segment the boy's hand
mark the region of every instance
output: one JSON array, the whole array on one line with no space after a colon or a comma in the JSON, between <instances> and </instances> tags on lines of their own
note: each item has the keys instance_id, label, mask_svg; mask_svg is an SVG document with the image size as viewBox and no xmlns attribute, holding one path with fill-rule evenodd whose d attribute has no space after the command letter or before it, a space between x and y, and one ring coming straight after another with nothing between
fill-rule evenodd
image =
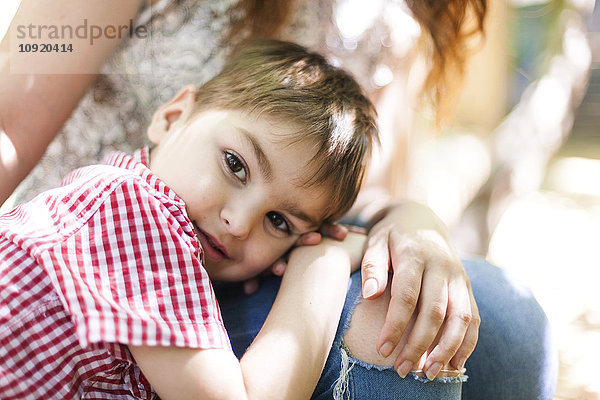
<instances>
[{"instance_id":1,"label":"boy's hand","mask_svg":"<svg viewBox=\"0 0 600 400\"><path fill-rule=\"evenodd\" d=\"M366 230L362 228L342 225L337 223L328 223L322 225L317 232L309 232L300 236L294 247L306 245L314 245L319 244L322 237L327 237L341 241L345 239L349 231L362 233L366 233Z\"/></svg>"},{"instance_id":2,"label":"boy's hand","mask_svg":"<svg viewBox=\"0 0 600 400\"><path fill-rule=\"evenodd\" d=\"M299 252L306 255L315 254L320 254L322 251L321 247L330 248L334 247L344 249L350 259L351 271L354 272L360 268L367 239L367 235L364 233L355 232L350 229L346 234L344 239L340 240L328 238L323 238L318 245L297 247L292 250L290 254L295 254Z\"/></svg>"},{"instance_id":3,"label":"boy's hand","mask_svg":"<svg viewBox=\"0 0 600 400\"><path fill-rule=\"evenodd\" d=\"M301 235L296 242L294 247L303 246L310 246L317 245L320 243L323 236L329 237L333 239L341 241L345 239L349 231L358 232L366 232L361 228L347 227L343 225L334 223L332 224L325 224L320 228L318 232L309 232ZM272 267L264 273L271 273L277 276L283 276L287 265L286 258L282 257L273 263ZM249 295L258 290L260 283L260 277L255 277L244 282L244 292Z\"/></svg>"},{"instance_id":4,"label":"boy's hand","mask_svg":"<svg viewBox=\"0 0 600 400\"><path fill-rule=\"evenodd\" d=\"M330 224L324 224L320 229L320 233L324 236L334 239L339 240L344 240L349 231L355 231L354 227L346 226L335 223ZM364 230L361 231L364 232Z\"/></svg>"},{"instance_id":5,"label":"boy's hand","mask_svg":"<svg viewBox=\"0 0 600 400\"><path fill-rule=\"evenodd\" d=\"M361 266L362 261L364 253L365 246L367 241L367 237L366 233L361 232L352 230L349 230L346 235L344 239L340 241L329 241L329 245L336 245L344 248L348 253L350 257L351 261L351 271L354 272L358 270Z\"/></svg>"},{"instance_id":6,"label":"boy's hand","mask_svg":"<svg viewBox=\"0 0 600 400\"><path fill-rule=\"evenodd\" d=\"M336 223L331 224L325 224L320 228L318 232L309 232L300 236L294 245L294 247L303 246L309 246L318 245L323 237L328 237L342 242L347 236L349 232L353 232L366 234L366 230L362 228L341 225ZM281 276L284 274L287 263L285 257L282 257L273 264L270 270L274 275Z\"/></svg>"}]
</instances>

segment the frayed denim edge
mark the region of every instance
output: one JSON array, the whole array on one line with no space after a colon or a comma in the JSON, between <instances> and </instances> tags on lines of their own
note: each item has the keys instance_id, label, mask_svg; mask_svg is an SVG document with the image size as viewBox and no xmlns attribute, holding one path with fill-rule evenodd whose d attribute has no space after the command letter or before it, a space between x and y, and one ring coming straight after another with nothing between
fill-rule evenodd
<instances>
[{"instance_id":1,"label":"frayed denim edge","mask_svg":"<svg viewBox=\"0 0 600 400\"><path fill-rule=\"evenodd\" d=\"M374 364L367 363L361 360L355 358L351 355L342 347L339 348L342 353L342 359L348 356L349 362L352 366L357 365L362 367L368 370L375 369L379 371L383 371L390 370L395 371L392 366L381 366ZM417 374L411 371L406 377L410 376L416 380L423 383L435 382L450 383L465 383L468 379L468 375L464 375L455 377L440 377L436 378L432 381L425 377ZM351 368L346 371L349 372Z\"/></svg>"},{"instance_id":2,"label":"frayed denim edge","mask_svg":"<svg viewBox=\"0 0 600 400\"><path fill-rule=\"evenodd\" d=\"M455 377L438 377L431 381L428 378L424 377L418 375L413 372L410 372L408 376L411 376L416 380L423 383L437 382L446 383L463 383L467 381L468 379L468 375L464 375Z\"/></svg>"},{"instance_id":3,"label":"frayed denim edge","mask_svg":"<svg viewBox=\"0 0 600 400\"><path fill-rule=\"evenodd\" d=\"M350 325L353 313L356 307L362 300L362 294L361 296L360 291L362 284L362 279L360 273L358 273L357 276L361 284L359 287L359 293L355 295L351 305L347 309L347 305L345 303L342 315L344 318L340 322L340 326L338 326L338 331L336 337L336 346L340 347L344 336ZM348 284L348 292L352 292L351 293L357 290L354 286L355 279L351 278Z\"/></svg>"}]
</instances>

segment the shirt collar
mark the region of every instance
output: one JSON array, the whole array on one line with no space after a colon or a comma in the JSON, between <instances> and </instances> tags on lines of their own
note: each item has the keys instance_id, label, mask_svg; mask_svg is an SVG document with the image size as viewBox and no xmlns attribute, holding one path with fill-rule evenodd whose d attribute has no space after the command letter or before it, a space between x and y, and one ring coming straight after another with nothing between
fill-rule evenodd
<instances>
[{"instance_id":1,"label":"shirt collar","mask_svg":"<svg viewBox=\"0 0 600 400\"><path fill-rule=\"evenodd\" d=\"M182 199L149 169L150 152L147 145L135 151L132 155L121 152L113 152L107 155L103 161L104 164L129 170L139 175L153 188L171 199L173 204L168 207L171 214L175 216L182 215L184 219L182 226L184 232L191 237L195 238L195 242L200 249L202 243L200 243L190 219L187 215L186 206ZM204 262L203 253L200 252L201 261Z\"/></svg>"},{"instance_id":2,"label":"shirt collar","mask_svg":"<svg viewBox=\"0 0 600 400\"><path fill-rule=\"evenodd\" d=\"M150 155L148 146L145 146L135 151L132 155L121 152L113 152L108 154L105 158L102 163L108 165L129 170L141 176L153 187L160 192L164 194L185 208L185 205L182 199L178 197L174 191L172 190L149 169L149 159Z\"/></svg>"},{"instance_id":3,"label":"shirt collar","mask_svg":"<svg viewBox=\"0 0 600 400\"><path fill-rule=\"evenodd\" d=\"M141 167L149 168L149 148L145 146L135 151L132 155L126 153L120 152L112 152L107 155L102 162L104 164L126 169L134 171L138 168ZM139 166L136 164L141 164Z\"/></svg>"}]
</instances>

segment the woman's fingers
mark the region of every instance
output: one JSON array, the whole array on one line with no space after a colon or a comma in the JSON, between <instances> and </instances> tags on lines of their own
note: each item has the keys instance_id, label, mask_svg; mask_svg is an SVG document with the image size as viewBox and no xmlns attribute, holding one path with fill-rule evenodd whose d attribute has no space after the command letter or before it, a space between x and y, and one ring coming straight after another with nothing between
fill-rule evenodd
<instances>
[{"instance_id":1,"label":"woman's fingers","mask_svg":"<svg viewBox=\"0 0 600 400\"><path fill-rule=\"evenodd\" d=\"M423 285L417 319L395 363L396 369L401 376L405 376L425 352L429 347L429 353L421 369L429 379L435 379L443 368L462 369L467 359L473 351L477 342L480 319L478 311L468 279L465 274L454 274L450 282L446 283L443 275L431 276L434 268L423 277ZM452 270L452 267L444 267Z\"/></svg>"},{"instance_id":2,"label":"woman's fingers","mask_svg":"<svg viewBox=\"0 0 600 400\"><path fill-rule=\"evenodd\" d=\"M375 298L382 294L386 287L388 279L389 260L388 239L388 232L380 231L377 233L372 233L368 238L361 266L362 280L362 294L365 299Z\"/></svg>"},{"instance_id":3,"label":"woman's fingers","mask_svg":"<svg viewBox=\"0 0 600 400\"><path fill-rule=\"evenodd\" d=\"M415 310L419 295L420 277L418 274L411 274L412 276L402 283L402 277L392 281L391 286L391 297L384 325L382 328L378 342L378 350L382 357L387 357L391 354L395 347L399 344L404 348L407 343L403 343L399 340L403 337L407 338L406 342L410 339L409 335L412 331L408 324ZM400 273L396 273L393 277L401 277ZM410 281L417 282L411 285ZM411 366L406 366L410 371ZM398 267L403 268L400 264Z\"/></svg>"},{"instance_id":4,"label":"woman's fingers","mask_svg":"<svg viewBox=\"0 0 600 400\"><path fill-rule=\"evenodd\" d=\"M448 285L446 279L442 276L429 274L426 272L423 277L422 287L419 302L417 317L414 325L408 336L407 342L396 359L395 366L399 374L403 377L411 370L417 366L421 357L425 354L435 341L445 320L448 303Z\"/></svg>"},{"instance_id":5,"label":"woman's fingers","mask_svg":"<svg viewBox=\"0 0 600 400\"><path fill-rule=\"evenodd\" d=\"M469 356L471 355L475 348L478 340L479 329L481 322L481 318L470 286L469 284L470 303L471 305L472 315L470 323L461 345L454 356L452 358L450 364L455 368L459 370L463 368Z\"/></svg>"},{"instance_id":6,"label":"woman's fingers","mask_svg":"<svg viewBox=\"0 0 600 400\"><path fill-rule=\"evenodd\" d=\"M469 289L468 278L465 276L458 276L448 284L449 291L448 308L445 318L444 325L433 349L428 356L423 369L429 379L435 378L439 372L439 366L449 364L451 359L455 358L456 361L453 366L457 369L462 369L464 362L473 350L476 342L478 329L471 323L473 320L473 308L477 309Z\"/></svg>"},{"instance_id":7,"label":"woman's fingers","mask_svg":"<svg viewBox=\"0 0 600 400\"><path fill-rule=\"evenodd\" d=\"M418 255L407 248L407 243L399 234L392 232L389 236L389 241L386 247L386 251L390 255L394 271L392 278L390 294L391 294L387 315L378 340L378 351L383 357L387 357L399 343L415 310L420 297L423 272L423 264Z\"/></svg>"},{"instance_id":8,"label":"woman's fingers","mask_svg":"<svg viewBox=\"0 0 600 400\"><path fill-rule=\"evenodd\" d=\"M410 224L402 230L405 215L401 213L388 215L371 229L362 265L363 295L367 299L377 297L385 289L390 262L394 272L391 284L391 297L387 315L378 340L378 352L384 357L388 356L395 350L400 352L394 365L400 375L405 376L412 370L422 369L429 378L433 378L449 365L460 368L474 349L478 336L479 316L468 278L456 253L437 224L432 228L422 228ZM407 328L411 315L415 324Z\"/></svg>"}]
</instances>

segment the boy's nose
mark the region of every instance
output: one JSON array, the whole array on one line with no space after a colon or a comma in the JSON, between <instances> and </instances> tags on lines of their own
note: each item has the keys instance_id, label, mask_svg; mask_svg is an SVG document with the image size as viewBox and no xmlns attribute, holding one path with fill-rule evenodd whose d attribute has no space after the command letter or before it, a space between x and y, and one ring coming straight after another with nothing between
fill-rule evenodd
<instances>
[{"instance_id":1,"label":"boy's nose","mask_svg":"<svg viewBox=\"0 0 600 400\"><path fill-rule=\"evenodd\" d=\"M226 228L227 232L236 238L236 239L243 240L247 239L252 227L253 221L256 217L256 212L250 209L243 210L239 209L234 212L231 212L224 209L221 213L221 218Z\"/></svg>"}]
</instances>

